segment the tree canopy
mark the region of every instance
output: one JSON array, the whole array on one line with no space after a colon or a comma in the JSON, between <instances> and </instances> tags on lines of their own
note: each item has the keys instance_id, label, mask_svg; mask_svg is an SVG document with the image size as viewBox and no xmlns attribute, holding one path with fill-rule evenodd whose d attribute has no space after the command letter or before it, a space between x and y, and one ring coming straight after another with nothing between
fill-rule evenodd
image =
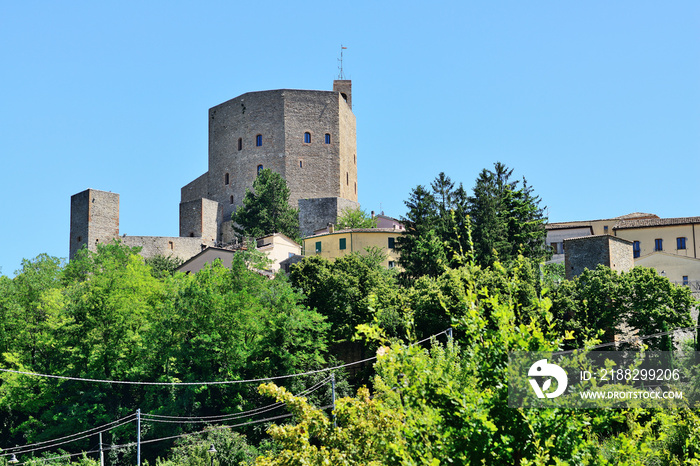
<instances>
[{"instance_id":1,"label":"tree canopy","mask_svg":"<svg viewBox=\"0 0 700 466\"><path fill-rule=\"evenodd\" d=\"M256 238L275 233L282 233L298 242L300 235L299 228L298 209L289 206L289 199L290 191L281 175L268 169L262 169L253 183L253 190L247 190L242 204L232 215L234 230L240 237L249 237Z\"/></svg>"}]
</instances>

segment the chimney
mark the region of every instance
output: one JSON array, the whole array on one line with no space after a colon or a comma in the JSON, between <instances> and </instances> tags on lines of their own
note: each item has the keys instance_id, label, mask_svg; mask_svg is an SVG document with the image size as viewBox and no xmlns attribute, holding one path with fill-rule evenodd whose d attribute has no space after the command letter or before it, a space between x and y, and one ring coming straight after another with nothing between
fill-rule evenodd
<instances>
[{"instance_id":1,"label":"chimney","mask_svg":"<svg viewBox=\"0 0 700 466\"><path fill-rule=\"evenodd\" d=\"M371 218L374 218L375 216L375 211L371 211Z\"/></svg>"},{"instance_id":2,"label":"chimney","mask_svg":"<svg viewBox=\"0 0 700 466\"><path fill-rule=\"evenodd\" d=\"M328 223L328 233L334 233L334 224L332 223Z\"/></svg>"}]
</instances>

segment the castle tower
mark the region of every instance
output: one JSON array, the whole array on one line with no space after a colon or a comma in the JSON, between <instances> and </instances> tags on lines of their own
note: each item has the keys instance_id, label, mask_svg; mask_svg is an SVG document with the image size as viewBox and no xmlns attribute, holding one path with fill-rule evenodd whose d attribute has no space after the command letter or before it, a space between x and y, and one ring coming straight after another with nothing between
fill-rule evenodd
<instances>
[{"instance_id":1,"label":"castle tower","mask_svg":"<svg viewBox=\"0 0 700 466\"><path fill-rule=\"evenodd\" d=\"M73 257L76 252L85 244L90 251L96 251L97 243L108 243L119 236L119 194L92 189L88 189L71 197L70 237L69 248L69 258Z\"/></svg>"},{"instance_id":2,"label":"castle tower","mask_svg":"<svg viewBox=\"0 0 700 466\"><path fill-rule=\"evenodd\" d=\"M351 80L334 81L333 91L297 90L285 89L247 93L209 109L209 146L208 171L181 189L181 204L204 198L217 202L222 208L222 216L218 227L218 240L227 242L231 233L230 220L232 212L241 205L246 191L251 188L259 169L268 168L284 177L290 190L290 205L297 207L300 199L321 198L338 198L357 204L357 176L356 123L352 108ZM325 219L320 226L335 219Z\"/></svg>"}]
</instances>

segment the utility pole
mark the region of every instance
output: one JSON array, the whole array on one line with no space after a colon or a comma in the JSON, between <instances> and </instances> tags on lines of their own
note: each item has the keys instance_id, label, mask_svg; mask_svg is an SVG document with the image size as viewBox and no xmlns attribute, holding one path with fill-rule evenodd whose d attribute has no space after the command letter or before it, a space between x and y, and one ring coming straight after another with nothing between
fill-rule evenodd
<instances>
[{"instance_id":1,"label":"utility pole","mask_svg":"<svg viewBox=\"0 0 700 466\"><path fill-rule=\"evenodd\" d=\"M104 456L103 445L102 432L100 432L99 435L99 439L100 459L100 465L103 466L104 466Z\"/></svg>"},{"instance_id":2,"label":"utility pole","mask_svg":"<svg viewBox=\"0 0 700 466\"><path fill-rule=\"evenodd\" d=\"M140 466L141 448L140 436L141 428L141 412L138 408L136 412L137 416L137 466Z\"/></svg>"},{"instance_id":3,"label":"utility pole","mask_svg":"<svg viewBox=\"0 0 700 466\"><path fill-rule=\"evenodd\" d=\"M335 380L334 373L331 373L332 396L332 403L333 415L332 413L333 418L334 428L338 426L336 425L335 406Z\"/></svg>"}]
</instances>

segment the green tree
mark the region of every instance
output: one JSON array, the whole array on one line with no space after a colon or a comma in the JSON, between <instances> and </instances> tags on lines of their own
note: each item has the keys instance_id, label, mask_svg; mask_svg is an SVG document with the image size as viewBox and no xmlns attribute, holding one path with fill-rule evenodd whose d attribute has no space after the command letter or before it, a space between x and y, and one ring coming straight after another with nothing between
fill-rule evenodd
<instances>
[{"instance_id":1,"label":"green tree","mask_svg":"<svg viewBox=\"0 0 700 466\"><path fill-rule=\"evenodd\" d=\"M174 256L156 255L145 260L146 265L150 266L152 274L155 278L163 278L167 276L172 276L177 268L183 263L183 260Z\"/></svg>"},{"instance_id":2,"label":"green tree","mask_svg":"<svg viewBox=\"0 0 700 466\"><path fill-rule=\"evenodd\" d=\"M347 208L343 210L337 220L337 227L340 231L342 229L359 228L377 228L377 219L372 217L359 207L355 208Z\"/></svg>"},{"instance_id":3,"label":"green tree","mask_svg":"<svg viewBox=\"0 0 700 466\"><path fill-rule=\"evenodd\" d=\"M544 226L546 218L540 205L540 197L533 195L533 190L524 178L522 183L510 180L513 171L498 161L494 166L494 171L483 169L476 181L472 196L469 197L469 213L473 226L473 239L476 259L479 264L490 265L497 260L504 262L512 260L520 254L538 261L546 259L549 254L545 245L546 232Z\"/></svg>"},{"instance_id":4,"label":"green tree","mask_svg":"<svg viewBox=\"0 0 700 466\"><path fill-rule=\"evenodd\" d=\"M298 209L292 208L288 203L290 191L281 175L264 168L258 175L253 184L253 190L247 190L242 204L232 215L234 230L240 237L249 237L256 238L275 233L282 233L298 242L300 236L299 229Z\"/></svg>"}]
</instances>

